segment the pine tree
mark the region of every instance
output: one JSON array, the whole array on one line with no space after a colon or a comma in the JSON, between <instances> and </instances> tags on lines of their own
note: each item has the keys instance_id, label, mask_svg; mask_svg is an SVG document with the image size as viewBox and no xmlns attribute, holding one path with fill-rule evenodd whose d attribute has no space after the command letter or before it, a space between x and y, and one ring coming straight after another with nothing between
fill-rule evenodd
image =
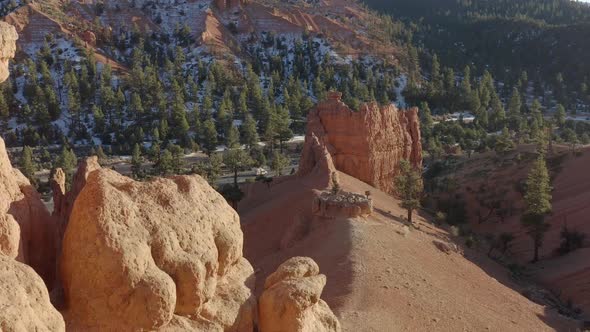
<instances>
[{"instance_id":1,"label":"pine tree","mask_svg":"<svg viewBox=\"0 0 590 332\"><path fill-rule=\"evenodd\" d=\"M0 88L0 118L8 118L10 114L9 113L9 109L8 104L4 95L4 93Z\"/></svg>"},{"instance_id":2,"label":"pine tree","mask_svg":"<svg viewBox=\"0 0 590 332\"><path fill-rule=\"evenodd\" d=\"M141 178L142 160L141 150L139 144L135 144L134 147L132 155L131 165L131 169L134 177L137 178Z\"/></svg>"},{"instance_id":3,"label":"pine tree","mask_svg":"<svg viewBox=\"0 0 590 332\"><path fill-rule=\"evenodd\" d=\"M203 147L205 152L210 156L217 148L218 141L217 137L218 135L215 126L215 124L211 118L203 123Z\"/></svg>"},{"instance_id":4,"label":"pine tree","mask_svg":"<svg viewBox=\"0 0 590 332\"><path fill-rule=\"evenodd\" d=\"M242 139L242 143L249 149L251 149L257 145L259 141L259 137L257 131L256 122L252 116L248 114L246 117L245 121L242 126L242 133L241 137Z\"/></svg>"},{"instance_id":5,"label":"pine tree","mask_svg":"<svg viewBox=\"0 0 590 332\"><path fill-rule=\"evenodd\" d=\"M100 163L103 164L108 158L103 149L101 145L99 145L97 150L96 153L96 154L98 158Z\"/></svg>"},{"instance_id":6,"label":"pine tree","mask_svg":"<svg viewBox=\"0 0 590 332\"><path fill-rule=\"evenodd\" d=\"M274 151L273 154L271 165L272 170L275 172L276 176L281 176L282 174L283 169L289 166L290 164L290 160L288 157L283 154L278 152L279 151Z\"/></svg>"},{"instance_id":7,"label":"pine tree","mask_svg":"<svg viewBox=\"0 0 590 332\"><path fill-rule=\"evenodd\" d=\"M504 127L502 131L502 134L497 138L495 146L495 151L500 154L505 154L515 149L515 144L513 141L509 131L508 128Z\"/></svg>"},{"instance_id":8,"label":"pine tree","mask_svg":"<svg viewBox=\"0 0 590 332\"><path fill-rule=\"evenodd\" d=\"M141 97L138 93L134 92L131 97L130 105L129 106L129 110L135 119L138 125L139 123L140 125L144 111L143 104L141 98Z\"/></svg>"},{"instance_id":9,"label":"pine tree","mask_svg":"<svg viewBox=\"0 0 590 332\"><path fill-rule=\"evenodd\" d=\"M420 172L414 169L408 160L402 160L399 165L400 169L399 175L395 177L394 184L395 188L401 199L401 207L407 210L407 214L408 222L413 223L413 211L420 207L420 197L423 191L423 181Z\"/></svg>"},{"instance_id":10,"label":"pine tree","mask_svg":"<svg viewBox=\"0 0 590 332\"><path fill-rule=\"evenodd\" d=\"M503 105L497 94L494 91L491 98L491 105L492 109L491 114L491 121L492 130L497 130L504 127L506 124L506 113Z\"/></svg>"},{"instance_id":11,"label":"pine tree","mask_svg":"<svg viewBox=\"0 0 590 332\"><path fill-rule=\"evenodd\" d=\"M279 105L277 108L276 114L273 118L275 131L276 131L280 146L281 154L283 151L283 143L288 141L293 137L293 133L290 127L291 121L289 113L287 109Z\"/></svg>"},{"instance_id":12,"label":"pine tree","mask_svg":"<svg viewBox=\"0 0 590 332\"><path fill-rule=\"evenodd\" d=\"M238 172L245 170L253 165L253 161L249 155L243 150L239 148L234 148L226 151L223 157L223 161L224 163L234 175L234 187L238 188Z\"/></svg>"},{"instance_id":13,"label":"pine tree","mask_svg":"<svg viewBox=\"0 0 590 332\"><path fill-rule=\"evenodd\" d=\"M56 162L55 168L61 168L64 172L66 176L66 186L68 189L71 185L72 178L74 171L75 166L76 168L77 162L77 158L73 150L69 149L64 145L60 154Z\"/></svg>"},{"instance_id":14,"label":"pine tree","mask_svg":"<svg viewBox=\"0 0 590 332\"><path fill-rule=\"evenodd\" d=\"M35 173L37 169L37 166L33 158L33 150L28 146L23 147L23 153L21 159L20 167L24 176L30 181L32 185L36 187L37 183L37 180L35 176Z\"/></svg>"},{"instance_id":15,"label":"pine tree","mask_svg":"<svg viewBox=\"0 0 590 332\"><path fill-rule=\"evenodd\" d=\"M421 125L422 137L427 138L431 136L434 123L431 112L430 108L427 102L422 102L420 105L420 110L419 114L420 114Z\"/></svg>"},{"instance_id":16,"label":"pine tree","mask_svg":"<svg viewBox=\"0 0 590 332\"><path fill-rule=\"evenodd\" d=\"M552 209L551 201L552 197L551 193L552 189L550 183L550 179L545 160L544 155L540 154L529 173L526 183L526 191L524 198L526 209L525 213L521 219L522 225L527 229L527 233L533 239L534 245L534 255L533 262L537 262L539 258L539 248L542 247L545 233L549 230L550 226L545 219L546 215L550 213Z\"/></svg>"},{"instance_id":17,"label":"pine tree","mask_svg":"<svg viewBox=\"0 0 590 332\"><path fill-rule=\"evenodd\" d=\"M431 96L435 96L441 93L443 89L443 85L442 80L440 65L438 58L439 57L435 54L432 59L431 72L431 83L430 94Z\"/></svg>"},{"instance_id":18,"label":"pine tree","mask_svg":"<svg viewBox=\"0 0 590 332\"><path fill-rule=\"evenodd\" d=\"M158 162L155 164L156 170L159 175L169 175L173 173L174 165L173 166L174 160L173 154L167 149L164 149L160 155Z\"/></svg>"},{"instance_id":19,"label":"pine tree","mask_svg":"<svg viewBox=\"0 0 590 332\"><path fill-rule=\"evenodd\" d=\"M520 130L521 115L521 111L522 103L520 94L518 89L514 88L513 93L508 104L509 122L512 130Z\"/></svg>"},{"instance_id":20,"label":"pine tree","mask_svg":"<svg viewBox=\"0 0 590 332\"><path fill-rule=\"evenodd\" d=\"M563 132L562 134L563 138L566 142L570 143L570 145L572 153L574 153L577 145L579 141L578 138L577 134L574 130L570 128L566 128Z\"/></svg>"},{"instance_id":21,"label":"pine tree","mask_svg":"<svg viewBox=\"0 0 590 332\"><path fill-rule=\"evenodd\" d=\"M231 149L240 147L240 135L239 130L236 126L232 125L229 130L227 134L226 141L226 146Z\"/></svg>"},{"instance_id":22,"label":"pine tree","mask_svg":"<svg viewBox=\"0 0 590 332\"><path fill-rule=\"evenodd\" d=\"M558 103L556 112L554 116L556 125L560 127L564 126L565 125L566 117L566 112L564 106Z\"/></svg>"}]
</instances>

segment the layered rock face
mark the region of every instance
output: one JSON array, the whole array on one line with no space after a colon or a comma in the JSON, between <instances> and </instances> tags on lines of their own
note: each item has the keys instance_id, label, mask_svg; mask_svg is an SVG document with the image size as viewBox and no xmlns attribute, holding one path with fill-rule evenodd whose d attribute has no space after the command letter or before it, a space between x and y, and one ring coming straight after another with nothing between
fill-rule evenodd
<instances>
[{"instance_id":1,"label":"layered rock face","mask_svg":"<svg viewBox=\"0 0 590 332\"><path fill-rule=\"evenodd\" d=\"M259 309L260 315L259 328L260 332L316 332L341 331L340 324L326 303L319 298L326 283L326 276L319 273L319 267L311 258L294 257L284 263L272 274L265 280L264 291L259 300Z\"/></svg>"},{"instance_id":2,"label":"layered rock face","mask_svg":"<svg viewBox=\"0 0 590 332\"><path fill-rule=\"evenodd\" d=\"M66 303L66 315L68 322L74 329L122 330L131 331L165 329L182 329L222 331L251 331L255 314L255 303L251 295L253 269L242 256L242 234L237 214L216 191L198 176L177 177L144 183L136 182L111 170L101 169L89 174L84 187L76 199L68 224L63 244L61 267Z\"/></svg>"},{"instance_id":3,"label":"layered rock face","mask_svg":"<svg viewBox=\"0 0 590 332\"><path fill-rule=\"evenodd\" d=\"M397 174L399 161L403 159L409 160L416 167L422 167L422 152L418 112L417 107L409 110L399 110L393 105L380 107L375 103L362 105L358 112L353 111L341 101L341 93L331 92L327 101L321 102L308 114L308 122L306 142L312 143L314 135L326 145L337 169L389 193L393 193L393 180ZM305 169L306 165L310 165L306 155L302 154L301 164Z\"/></svg>"}]
</instances>

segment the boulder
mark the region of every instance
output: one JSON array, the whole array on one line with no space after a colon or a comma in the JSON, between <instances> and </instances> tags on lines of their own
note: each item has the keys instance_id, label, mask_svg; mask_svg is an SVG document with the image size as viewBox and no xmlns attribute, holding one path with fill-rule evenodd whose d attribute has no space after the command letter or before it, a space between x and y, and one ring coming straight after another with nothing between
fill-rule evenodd
<instances>
[{"instance_id":1,"label":"boulder","mask_svg":"<svg viewBox=\"0 0 590 332\"><path fill-rule=\"evenodd\" d=\"M341 327L337 319L328 306L320 297L326 282L326 276L319 274L319 266L311 258L294 257L284 263L272 274L266 280L263 292L259 300L259 332L317 332L340 331Z\"/></svg>"},{"instance_id":2,"label":"boulder","mask_svg":"<svg viewBox=\"0 0 590 332\"><path fill-rule=\"evenodd\" d=\"M406 110L399 110L392 104L382 107L375 103L363 104L358 111L353 111L341 101L341 93L330 92L327 100L319 103L308 115L307 135L305 145L315 145L315 137L324 145L330 154L336 169L361 180L386 192L394 193L394 179L398 172L399 161L403 159L409 160L414 167L419 168L422 164L422 152L419 121L417 108ZM312 150L304 146L304 151L301 158L301 164L306 170L309 163L309 155L304 152Z\"/></svg>"},{"instance_id":3,"label":"boulder","mask_svg":"<svg viewBox=\"0 0 590 332\"><path fill-rule=\"evenodd\" d=\"M65 326L63 318L57 310L51 305L47 289L42 279L37 275L33 269L8 257L0 255L0 331L43 331L52 332L65 331Z\"/></svg>"},{"instance_id":4,"label":"boulder","mask_svg":"<svg viewBox=\"0 0 590 332\"><path fill-rule=\"evenodd\" d=\"M129 331L152 330L237 331L252 331L256 306L251 294L254 279L252 266L242 257L243 238L238 216L222 197L199 176L181 176L138 183L111 170L99 169L89 173L85 185L76 198L65 233L60 264L64 290L68 327L76 330L120 330Z\"/></svg>"}]
</instances>

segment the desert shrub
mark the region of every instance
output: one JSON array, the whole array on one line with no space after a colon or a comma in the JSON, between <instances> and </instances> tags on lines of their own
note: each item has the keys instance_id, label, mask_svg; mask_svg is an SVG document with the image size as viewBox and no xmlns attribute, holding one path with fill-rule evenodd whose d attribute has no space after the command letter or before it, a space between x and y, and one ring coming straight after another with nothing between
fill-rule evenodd
<instances>
[{"instance_id":1,"label":"desert shrub","mask_svg":"<svg viewBox=\"0 0 590 332\"><path fill-rule=\"evenodd\" d=\"M458 225L465 224L467 221L466 210L465 205L466 205L465 201L461 195L457 194L449 198L440 200L438 203L438 210L446 214L446 222L451 225Z\"/></svg>"},{"instance_id":2,"label":"desert shrub","mask_svg":"<svg viewBox=\"0 0 590 332\"><path fill-rule=\"evenodd\" d=\"M459 227L455 226L451 226L450 229L450 233L454 236L456 237L460 235L460 231Z\"/></svg>"},{"instance_id":3,"label":"desert shrub","mask_svg":"<svg viewBox=\"0 0 590 332\"><path fill-rule=\"evenodd\" d=\"M521 265L514 263L508 265L508 268L511 274L512 278L516 279L520 279L524 277L525 275L525 268Z\"/></svg>"},{"instance_id":4,"label":"desert shrub","mask_svg":"<svg viewBox=\"0 0 590 332\"><path fill-rule=\"evenodd\" d=\"M478 241L476 237L471 234L472 235L468 235L465 240L465 245L469 248L473 248L477 246Z\"/></svg>"},{"instance_id":5,"label":"desert shrub","mask_svg":"<svg viewBox=\"0 0 590 332\"><path fill-rule=\"evenodd\" d=\"M583 247L587 235L576 230L569 230L566 224L562 229L560 234L561 240L560 246L557 250L558 254L563 255L567 254Z\"/></svg>"},{"instance_id":6,"label":"desert shrub","mask_svg":"<svg viewBox=\"0 0 590 332\"><path fill-rule=\"evenodd\" d=\"M435 219L436 223L441 224L445 223L447 219L447 217L445 213L441 211L437 211L435 215Z\"/></svg>"}]
</instances>

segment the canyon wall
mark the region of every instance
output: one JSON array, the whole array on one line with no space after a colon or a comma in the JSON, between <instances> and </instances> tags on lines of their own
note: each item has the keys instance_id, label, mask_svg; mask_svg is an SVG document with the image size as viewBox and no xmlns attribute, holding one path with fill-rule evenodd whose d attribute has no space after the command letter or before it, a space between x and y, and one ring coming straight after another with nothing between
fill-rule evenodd
<instances>
[{"instance_id":1,"label":"canyon wall","mask_svg":"<svg viewBox=\"0 0 590 332\"><path fill-rule=\"evenodd\" d=\"M314 135L327 146L337 169L380 189L390 193L394 192L394 178L397 174L399 161L403 159L409 160L414 167L418 168L422 167L422 152L418 109L399 110L393 105L381 107L375 103L363 104L358 112L353 111L341 101L341 94L337 92L330 92L327 100L318 104L310 113L308 117L306 144L311 144ZM300 165L302 172L307 172L313 163L308 160L310 154L302 154Z\"/></svg>"}]
</instances>

